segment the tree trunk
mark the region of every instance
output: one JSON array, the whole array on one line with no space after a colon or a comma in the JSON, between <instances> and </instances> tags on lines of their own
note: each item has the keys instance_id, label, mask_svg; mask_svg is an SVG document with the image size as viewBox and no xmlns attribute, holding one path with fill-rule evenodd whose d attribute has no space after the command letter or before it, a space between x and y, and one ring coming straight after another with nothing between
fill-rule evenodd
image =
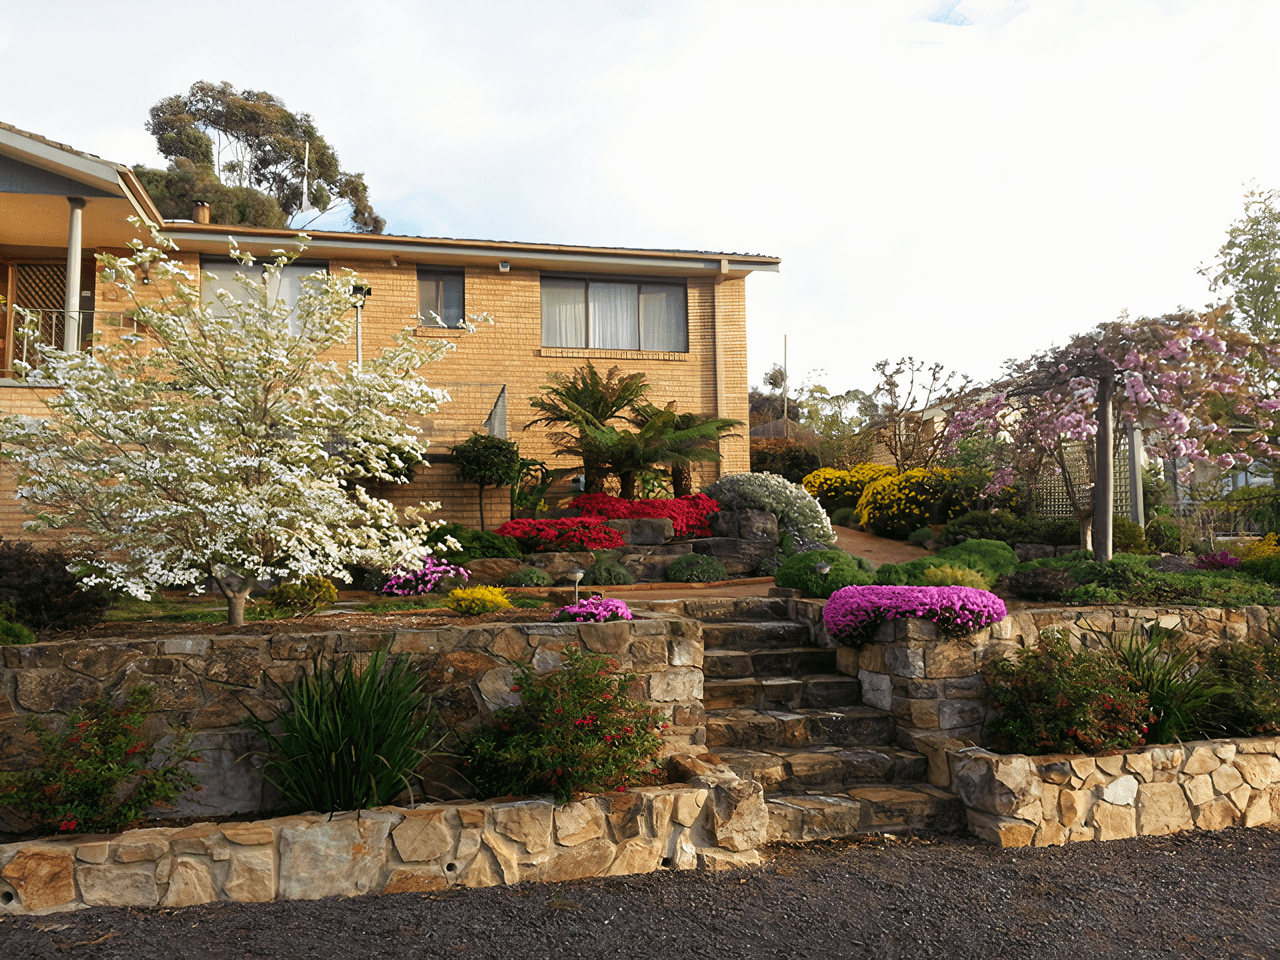
<instances>
[{"instance_id":1,"label":"tree trunk","mask_svg":"<svg viewBox=\"0 0 1280 960\"><path fill-rule=\"evenodd\" d=\"M230 626L242 626L245 622L244 618L246 603L254 584L252 579L231 573L227 573L222 576L213 576L215 583L228 602L227 622Z\"/></svg>"},{"instance_id":2,"label":"tree trunk","mask_svg":"<svg viewBox=\"0 0 1280 960\"><path fill-rule=\"evenodd\" d=\"M620 486L620 498L627 500L635 500L636 477L636 473L632 471L624 471L619 474Z\"/></svg>"},{"instance_id":3,"label":"tree trunk","mask_svg":"<svg viewBox=\"0 0 1280 960\"><path fill-rule=\"evenodd\" d=\"M674 498L692 496L692 470L689 464L673 464L671 466L671 476Z\"/></svg>"},{"instance_id":4,"label":"tree trunk","mask_svg":"<svg viewBox=\"0 0 1280 960\"><path fill-rule=\"evenodd\" d=\"M1093 492L1093 539L1095 559L1104 562L1110 560L1113 552L1114 474L1113 439L1111 410L1114 387L1113 374L1109 371L1099 377L1097 401L1097 417L1098 427L1095 444L1095 465L1096 480Z\"/></svg>"}]
</instances>

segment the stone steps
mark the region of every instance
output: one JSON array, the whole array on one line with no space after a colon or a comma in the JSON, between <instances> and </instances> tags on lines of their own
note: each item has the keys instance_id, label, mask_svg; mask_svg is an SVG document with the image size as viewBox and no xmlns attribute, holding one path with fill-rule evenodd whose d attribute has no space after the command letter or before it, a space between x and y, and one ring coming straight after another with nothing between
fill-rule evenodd
<instances>
[{"instance_id":1,"label":"stone steps","mask_svg":"<svg viewBox=\"0 0 1280 960\"><path fill-rule=\"evenodd\" d=\"M927 778L927 761L922 755L893 746L842 747L835 746L811 746L796 748L774 748L766 750L746 750L735 748L717 748L714 753L740 777L754 779L761 783L769 795L837 792L868 785L921 783Z\"/></svg>"},{"instance_id":2,"label":"stone steps","mask_svg":"<svg viewBox=\"0 0 1280 960\"><path fill-rule=\"evenodd\" d=\"M766 802L770 814L769 840L804 841L869 833L902 833L926 830L953 834L965 830L965 812L960 800L945 790L922 783L907 785L889 785L856 787L841 793L769 797Z\"/></svg>"},{"instance_id":3,"label":"stone steps","mask_svg":"<svg viewBox=\"0 0 1280 960\"><path fill-rule=\"evenodd\" d=\"M759 622L719 622L703 623L702 630L704 649L708 652L725 649L737 651L778 650L813 646L813 637L810 627L804 623L780 620Z\"/></svg>"},{"instance_id":4,"label":"stone steps","mask_svg":"<svg viewBox=\"0 0 1280 960\"><path fill-rule=\"evenodd\" d=\"M746 677L723 680L705 680L703 687L703 704L707 711L736 708L753 708L761 710L794 710L800 708L826 708L861 705L861 685L857 678L839 674L813 674L799 677Z\"/></svg>"},{"instance_id":5,"label":"stone steps","mask_svg":"<svg viewBox=\"0 0 1280 960\"><path fill-rule=\"evenodd\" d=\"M704 654L704 674L711 679L734 679L746 677L796 677L813 674L836 674L837 650L829 648L802 646L800 647L774 648L750 651L722 648L707 650Z\"/></svg>"},{"instance_id":6,"label":"stone steps","mask_svg":"<svg viewBox=\"0 0 1280 960\"><path fill-rule=\"evenodd\" d=\"M836 710L803 708L795 711L761 710L742 708L717 710L706 717L706 742L709 749L732 748L755 750L781 749L814 746L908 746L897 742L895 717L882 711L864 706L852 706Z\"/></svg>"}]
</instances>

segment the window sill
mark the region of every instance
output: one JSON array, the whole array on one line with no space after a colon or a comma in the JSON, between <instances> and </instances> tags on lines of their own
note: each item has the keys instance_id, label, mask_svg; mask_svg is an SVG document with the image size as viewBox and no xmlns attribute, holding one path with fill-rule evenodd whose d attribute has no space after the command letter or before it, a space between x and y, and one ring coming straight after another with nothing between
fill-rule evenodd
<instances>
[{"instance_id":1,"label":"window sill","mask_svg":"<svg viewBox=\"0 0 1280 960\"><path fill-rule=\"evenodd\" d=\"M419 326L412 328L414 337L419 338L437 339L443 336L445 337L464 334L468 332L465 328L455 327Z\"/></svg>"},{"instance_id":2,"label":"window sill","mask_svg":"<svg viewBox=\"0 0 1280 960\"><path fill-rule=\"evenodd\" d=\"M618 359L629 360L646 360L688 362L691 354L684 352L675 352L590 348L560 348L543 346L538 350L538 355L546 357Z\"/></svg>"}]
</instances>

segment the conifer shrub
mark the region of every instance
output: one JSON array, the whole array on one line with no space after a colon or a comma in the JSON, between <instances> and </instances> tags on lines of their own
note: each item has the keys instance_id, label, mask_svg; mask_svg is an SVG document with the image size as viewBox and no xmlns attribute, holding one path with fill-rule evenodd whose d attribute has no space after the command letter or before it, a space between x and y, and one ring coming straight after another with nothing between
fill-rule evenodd
<instances>
[{"instance_id":1,"label":"conifer shrub","mask_svg":"<svg viewBox=\"0 0 1280 960\"><path fill-rule=\"evenodd\" d=\"M873 580L869 563L864 559L852 556L840 550L818 550L795 555L786 559L779 567L775 574L775 584L780 587L800 590L803 597L826 599L837 590L847 586L870 584ZM819 564L829 565L829 571L823 575L816 569Z\"/></svg>"},{"instance_id":2,"label":"conifer shrub","mask_svg":"<svg viewBox=\"0 0 1280 960\"><path fill-rule=\"evenodd\" d=\"M612 554L606 553L596 553L596 562L587 568L581 582L582 586L617 586L634 584L636 580L635 576L622 566Z\"/></svg>"},{"instance_id":3,"label":"conifer shrub","mask_svg":"<svg viewBox=\"0 0 1280 960\"><path fill-rule=\"evenodd\" d=\"M504 576L501 581L501 585L505 587L547 587L553 585L553 580L547 572L539 568L533 567L522 567Z\"/></svg>"},{"instance_id":4,"label":"conifer shrub","mask_svg":"<svg viewBox=\"0 0 1280 960\"><path fill-rule=\"evenodd\" d=\"M728 573L723 563L714 557L691 553L679 558L667 567L665 577L667 581L681 583L694 583L718 582L728 579Z\"/></svg>"}]
</instances>

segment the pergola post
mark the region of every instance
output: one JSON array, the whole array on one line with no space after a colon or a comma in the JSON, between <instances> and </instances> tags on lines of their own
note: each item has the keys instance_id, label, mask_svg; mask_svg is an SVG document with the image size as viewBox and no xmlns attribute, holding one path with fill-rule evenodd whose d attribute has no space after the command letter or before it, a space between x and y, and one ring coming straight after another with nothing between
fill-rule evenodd
<instances>
[{"instance_id":1,"label":"pergola post","mask_svg":"<svg viewBox=\"0 0 1280 960\"><path fill-rule=\"evenodd\" d=\"M81 197L67 197L70 206L67 251L66 284L64 302L64 324L63 351L67 353L78 352L80 345L81 324L80 319L80 297L82 242L82 212L87 202Z\"/></svg>"}]
</instances>

